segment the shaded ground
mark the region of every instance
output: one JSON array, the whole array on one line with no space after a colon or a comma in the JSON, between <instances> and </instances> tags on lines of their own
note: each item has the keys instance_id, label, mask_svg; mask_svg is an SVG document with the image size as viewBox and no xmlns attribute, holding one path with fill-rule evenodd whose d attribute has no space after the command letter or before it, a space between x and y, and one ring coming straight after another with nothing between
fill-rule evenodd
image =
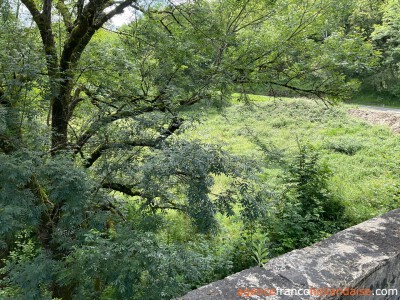
<instances>
[{"instance_id":1,"label":"shaded ground","mask_svg":"<svg viewBox=\"0 0 400 300\"><path fill-rule=\"evenodd\" d=\"M353 109L349 110L349 114L353 116L361 118L368 122L372 124L385 125L389 126L395 133L400 133L400 109L383 108L370 106L360 107L361 108Z\"/></svg>"}]
</instances>

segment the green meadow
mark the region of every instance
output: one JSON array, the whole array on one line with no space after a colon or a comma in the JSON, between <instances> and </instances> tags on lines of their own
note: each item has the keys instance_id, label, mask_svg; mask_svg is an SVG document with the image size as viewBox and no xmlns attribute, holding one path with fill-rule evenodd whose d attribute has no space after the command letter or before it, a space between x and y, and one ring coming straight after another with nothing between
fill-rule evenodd
<instances>
[{"instance_id":1,"label":"green meadow","mask_svg":"<svg viewBox=\"0 0 400 300\"><path fill-rule=\"evenodd\" d=\"M307 99L274 98L251 95L251 104L235 101L221 112L213 108L200 108L207 116L200 124L186 133L193 139L198 139L208 143L219 144L229 153L254 160L263 166L262 179L273 187L278 184L282 171L271 160L271 156L289 159L299 151L299 145L309 145L320 154L320 159L330 169L329 186L331 192L335 194L346 207L345 213L350 226L398 207L400 203L400 186L398 182L400 170L400 136L392 133L388 127L371 125L361 120L348 115L347 111L351 106L342 104L327 106L320 102ZM222 189L227 179L217 178L217 189ZM269 155L263 151L263 147L268 147Z\"/></svg>"}]
</instances>

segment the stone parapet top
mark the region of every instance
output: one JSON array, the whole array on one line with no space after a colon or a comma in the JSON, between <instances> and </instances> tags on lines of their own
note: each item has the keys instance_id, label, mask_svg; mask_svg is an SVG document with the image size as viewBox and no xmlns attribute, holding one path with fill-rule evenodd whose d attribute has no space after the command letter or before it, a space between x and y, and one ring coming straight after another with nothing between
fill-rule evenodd
<instances>
[{"instance_id":1,"label":"stone parapet top","mask_svg":"<svg viewBox=\"0 0 400 300\"><path fill-rule=\"evenodd\" d=\"M218 300L249 299L364 299L400 299L400 209L396 209L379 217L374 218L335 234L324 240L309 247L293 251L272 259L262 267L258 267L245 270L195 290L180 298L182 300L204 300L214 299ZM398 289L398 295L378 296L376 294L371 297L324 293L318 297L313 297L309 295L287 295L281 294L290 289L302 289L307 290L314 289L332 289L345 291L346 288L360 293L364 290L370 290L373 294L376 289Z\"/></svg>"}]
</instances>

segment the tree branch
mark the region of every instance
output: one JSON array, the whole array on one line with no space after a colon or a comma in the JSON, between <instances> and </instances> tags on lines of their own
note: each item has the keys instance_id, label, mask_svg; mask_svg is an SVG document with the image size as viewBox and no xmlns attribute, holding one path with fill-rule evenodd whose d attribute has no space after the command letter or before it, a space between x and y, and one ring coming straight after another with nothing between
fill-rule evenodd
<instances>
[{"instance_id":1,"label":"tree branch","mask_svg":"<svg viewBox=\"0 0 400 300\"><path fill-rule=\"evenodd\" d=\"M122 218L124 222L125 220L126 222L126 217L124 215L112 202L108 201L106 203L100 206L101 209L105 211L110 211L112 213L116 214Z\"/></svg>"},{"instance_id":2,"label":"tree branch","mask_svg":"<svg viewBox=\"0 0 400 300\"><path fill-rule=\"evenodd\" d=\"M166 201L165 204L159 203L154 200L155 199L147 199L144 194L137 190L134 190L133 187L119 183L111 182L107 182L109 183L103 183L102 188L110 189L116 191L120 192L129 196L138 196L144 198L148 200L148 205L150 205L151 209L163 209L161 210L168 209L177 210L185 212L187 211L187 207L183 205L178 204L174 203L171 201ZM108 204L108 208L116 210L116 208L113 204L109 202ZM122 216L121 212L116 212L121 216Z\"/></svg>"},{"instance_id":3,"label":"tree branch","mask_svg":"<svg viewBox=\"0 0 400 300\"><path fill-rule=\"evenodd\" d=\"M100 28L100 27L114 16L118 14L123 13L124 9L133 4L137 0L125 0L120 3L112 10L106 14L104 14L98 19L96 23L96 27ZM135 7L137 10L136 6Z\"/></svg>"},{"instance_id":4,"label":"tree branch","mask_svg":"<svg viewBox=\"0 0 400 300\"><path fill-rule=\"evenodd\" d=\"M64 0L58 0L56 3L56 8L62 16L64 24L66 28L67 32L71 32L73 28L72 17L71 13L70 12L64 2Z\"/></svg>"},{"instance_id":5,"label":"tree branch","mask_svg":"<svg viewBox=\"0 0 400 300\"><path fill-rule=\"evenodd\" d=\"M154 209L159 209L163 210L167 209L178 210L183 212L187 212L187 207L183 205L181 205L171 202L167 202L167 205L162 205L155 203L151 203L151 208Z\"/></svg>"},{"instance_id":6,"label":"tree branch","mask_svg":"<svg viewBox=\"0 0 400 300\"><path fill-rule=\"evenodd\" d=\"M278 86L285 87L286 88L304 95L305 94L313 95L322 100L329 103L326 98L327 95L338 95L338 93L334 93L333 91L325 90L311 89L307 89L299 88L285 83L271 82L267 82L270 84Z\"/></svg>"},{"instance_id":7,"label":"tree branch","mask_svg":"<svg viewBox=\"0 0 400 300\"><path fill-rule=\"evenodd\" d=\"M154 140L132 141L126 141L117 143L117 142L113 143L109 143L98 146L86 161L84 166L87 168L91 167L101 156L105 150L112 149L122 149L128 147L149 147L158 148L161 144L166 139L177 131L183 123L183 119L174 119L171 123L169 127L165 130Z\"/></svg>"},{"instance_id":8,"label":"tree branch","mask_svg":"<svg viewBox=\"0 0 400 300\"><path fill-rule=\"evenodd\" d=\"M150 106L142 109L143 110L125 111L117 112L111 115L106 116L97 120L93 122L90 126L80 137L77 141L74 147L74 153L78 153L91 137L102 127L117 120L137 116L147 112L152 112L158 109L155 107Z\"/></svg>"},{"instance_id":9,"label":"tree branch","mask_svg":"<svg viewBox=\"0 0 400 300\"><path fill-rule=\"evenodd\" d=\"M41 14L33 0L21 0L23 4L27 7L34 21L38 27L41 37L46 57L47 66L48 72L50 76L55 76L58 72L57 52L54 37L52 30L51 23L51 0L45 0L43 4L43 11Z\"/></svg>"},{"instance_id":10,"label":"tree branch","mask_svg":"<svg viewBox=\"0 0 400 300\"><path fill-rule=\"evenodd\" d=\"M135 0L126 0L119 4L108 13L104 13L105 8L112 7L113 3L106 0L90 0L83 8L79 8L79 2L78 5L78 10L81 10L74 23L74 27L70 32L69 38L65 44L61 60L61 67L64 71L69 69L71 64L75 64L79 59L83 51L96 31L106 22L116 15L122 13L125 8L132 4ZM68 20L68 15L66 19Z\"/></svg>"},{"instance_id":11,"label":"tree branch","mask_svg":"<svg viewBox=\"0 0 400 300\"><path fill-rule=\"evenodd\" d=\"M39 19L41 18L41 14L34 1L32 0L21 0L22 3L26 6L34 20L37 24L37 21L41 21Z\"/></svg>"},{"instance_id":12,"label":"tree branch","mask_svg":"<svg viewBox=\"0 0 400 300\"><path fill-rule=\"evenodd\" d=\"M68 119L70 119L73 113L73 112L78 104L84 99L80 97L80 93L85 90L85 88L81 86L78 86L75 91L72 99L70 104L69 105L68 113L69 113Z\"/></svg>"},{"instance_id":13,"label":"tree branch","mask_svg":"<svg viewBox=\"0 0 400 300\"><path fill-rule=\"evenodd\" d=\"M86 161L84 165L86 169L87 168L91 167L101 156L105 150L112 149L122 149L128 147L155 147L156 143L155 141L126 141L124 142L118 142L105 144L98 146Z\"/></svg>"},{"instance_id":14,"label":"tree branch","mask_svg":"<svg viewBox=\"0 0 400 300\"><path fill-rule=\"evenodd\" d=\"M142 196L142 194L141 192L137 190L133 190L133 187L125 185L120 183L112 182L104 182L101 187L103 188L110 189L123 193L130 196Z\"/></svg>"}]
</instances>

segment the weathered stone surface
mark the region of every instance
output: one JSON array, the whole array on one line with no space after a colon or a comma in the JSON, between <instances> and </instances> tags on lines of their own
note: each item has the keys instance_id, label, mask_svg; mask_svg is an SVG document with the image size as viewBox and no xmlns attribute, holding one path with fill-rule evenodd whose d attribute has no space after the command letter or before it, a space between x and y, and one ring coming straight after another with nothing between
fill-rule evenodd
<instances>
[{"instance_id":1,"label":"weathered stone surface","mask_svg":"<svg viewBox=\"0 0 400 300\"><path fill-rule=\"evenodd\" d=\"M245 299L392 299L400 299L400 208L379 217L367 221L336 234L327 239L307 248L293 251L271 260L262 268L253 268L245 270L191 292L181 298L183 300L199 300L214 299L218 300ZM311 289L309 288L354 289L398 289L399 295L383 296L335 296L324 295L320 297L285 295L277 295L280 289ZM276 295L268 294L273 288Z\"/></svg>"}]
</instances>

